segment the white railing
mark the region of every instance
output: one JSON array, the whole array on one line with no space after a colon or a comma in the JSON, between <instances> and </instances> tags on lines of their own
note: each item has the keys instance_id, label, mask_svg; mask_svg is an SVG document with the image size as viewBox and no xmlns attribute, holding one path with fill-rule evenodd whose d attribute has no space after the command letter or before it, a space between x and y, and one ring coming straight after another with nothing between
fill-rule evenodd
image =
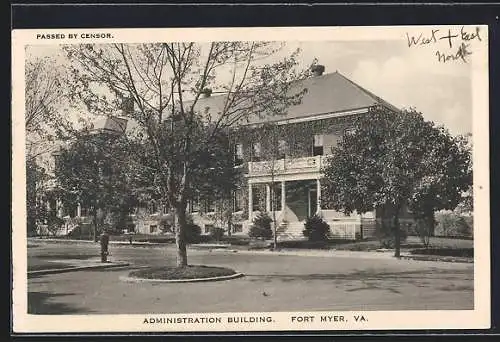
<instances>
[{"instance_id":1,"label":"white railing","mask_svg":"<svg viewBox=\"0 0 500 342\"><path fill-rule=\"evenodd\" d=\"M321 168L323 160L323 156L311 156L313 157L291 158L283 159L272 161L249 162L248 169L250 175L268 175L274 172L276 174L298 173L305 172L319 172Z\"/></svg>"},{"instance_id":2,"label":"white railing","mask_svg":"<svg viewBox=\"0 0 500 342\"><path fill-rule=\"evenodd\" d=\"M340 222L330 221L328 223L330 227L330 238L349 239L356 239L356 233L360 231L360 222Z\"/></svg>"}]
</instances>

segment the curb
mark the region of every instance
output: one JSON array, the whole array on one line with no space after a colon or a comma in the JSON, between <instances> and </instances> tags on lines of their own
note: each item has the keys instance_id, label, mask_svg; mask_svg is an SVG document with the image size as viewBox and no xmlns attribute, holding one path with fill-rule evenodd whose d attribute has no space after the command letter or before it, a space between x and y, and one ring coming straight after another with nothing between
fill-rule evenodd
<instances>
[{"instance_id":1,"label":"curb","mask_svg":"<svg viewBox=\"0 0 500 342\"><path fill-rule=\"evenodd\" d=\"M327 257L350 258L375 259L395 259L393 257L383 253L352 252L348 253L339 253L332 250L332 252L316 252L288 251L284 250L278 251L272 251L266 250L260 251L238 250L231 250L227 250L228 251L243 254L265 255L286 256L292 256L315 257Z\"/></svg>"},{"instance_id":2,"label":"curb","mask_svg":"<svg viewBox=\"0 0 500 342\"><path fill-rule=\"evenodd\" d=\"M220 281L229 280L239 278L245 275L242 273L236 273L231 275L225 276L205 278L183 279L168 279L170 280L162 279L155 279L139 278L127 276L121 276L118 278L122 281L127 282L142 283L146 282L159 283L192 283L201 282Z\"/></svg>"},{"instance_id":3,"label":"curb","mask_svg":"<svg viewBox=\"0 0 500 342\"><path fill-rule=\"evenodd\" d=\"M417 261L436 262L457 263L473 264L474 263L474 259L460 258L462 259L453 259L453 257L449 258L443 257L430 257L424 256L426 257L418 256L401 256L401 259Z\"/></svg>"},{"instance_id":4,"label":"curb","mask_svg":"<svg viewBox=\"0 0 500 342\"><path fill-rule=\"evenodd\" d=\"M51 269L31 271L28 271L28 276L39 275L44 275L62 273L77 271L85 270L102 269L116 268L129 266L131 264L124 262L115 263L98 265L83 266L63 268L59 269Z\"/></svg>"},{"instance_id":5,"label":"curb","mask_svg":"<svg viewBox=\"0 0 500 342\"><path fill-rule=\"evenodd\" d=\"M378 252L339 251L323 252L325 253L317 252L287 251L285 250L280 251L258 250L253 251L251 250L239 250L227 249L222 251L244 254L264 255L287 256L318 257L354 258L386 260L398 260L393 255L386 252ZM436 257L405 255L401 255L399 260L403 260L427 262L465 263L474 263L474 259L469 259L463 258L459 259L455 259L443 257Z\"/></svg>"}]
</instances>

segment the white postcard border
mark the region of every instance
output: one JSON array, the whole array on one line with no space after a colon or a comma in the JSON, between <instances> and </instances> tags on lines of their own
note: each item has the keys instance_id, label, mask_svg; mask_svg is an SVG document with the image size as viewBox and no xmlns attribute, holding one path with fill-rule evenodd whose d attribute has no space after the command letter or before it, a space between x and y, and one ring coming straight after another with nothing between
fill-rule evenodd
<instances>
[{"instance_id":1,"label":"white postcard border","mask_svg":"<svg viewBox=\"0 0 500 342\"><path fill-rule=\"evenodd\" d=\"M24 142L24 67L25 45L42 45L48 44L125 42L130 43L164 41L261 40L263 36L268 40L310 41L333 40L337 41L405 39L405 32L417 32L425 26L385 27L380 27L236 28L137 29L48 29L13 30L12 35L12 128L13 144L12 169L13 307L13 329L15 333L49 332L154 332L213 331L261 331L356 330L471 329L490 328L490 261L489 182L489 148L488 65L487 26L480 26L484 36L484 43L475 45L471 56L473 64L473 134L474 196L474 310L377 311L335 312L215 313L131 315L27 315L27 247L26 228ZM208 317L220 317L223 324L201 324L144 324L144 318L179 317ZM227 317L247 317L270 316L274 322L257 324L251 323L228 324ZM351 318L345 323L330 323L320 322L320 315L342 315L346 317L363 316L368 320L359 323ZM42 40L36 38L37 34L58 33L67 35L73 32L78 36L74 39ZM97 40L86 38L80 34L101 33L111 33L113 38ZM316 320L311 323L291 322L294 316L316 316ZM456 28L460 26L440 26L440 29Z\"/></svg>"}]
</instances>

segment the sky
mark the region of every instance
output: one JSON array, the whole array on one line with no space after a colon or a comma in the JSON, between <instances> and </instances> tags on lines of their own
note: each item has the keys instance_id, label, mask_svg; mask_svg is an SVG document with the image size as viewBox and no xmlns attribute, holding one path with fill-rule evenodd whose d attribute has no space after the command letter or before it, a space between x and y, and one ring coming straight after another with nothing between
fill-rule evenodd
<instances>
[{"instance_id":1,"label":"sky","mask_svg":"<svg viewBox=\"0 0 500 342\"><path fill-rule=\"evenodd\" d=\"M456 62L444 64L437 61L433 53L424 49L420 50L409 49L405 42L395 41L359 41L355 42L345 42L299 43L304 60L310 60L314 57L318 58L319 63L325 65L325 72L338 72L392 104L400 108L414 107L423 114L426 119L443 125L455 134L464 134L472 131L472 112L471 65L463 62Z\"/></svg>"},{"instance_id":2,"label":"sky","mask_svg":"<svg viewBox=\"0 0 500 342\"><path fill-rule=\"evenodd\" d=\"M283 49L276 55L276 59L280 59L298 48L302 49L299 58L302 67L307 67L316 58L319 64L325 65L325 73L338 72L390 103L400 108L413 107L422 113L426 119L445 126L454 134L464 134L472 131L472 86L471 81L472 69L471 64L460 60L443 63L437 60L433 47L409 48L406 40L358 41L314 41L302 42L288 41ZM61 66L67 63L61 50L57 45L31 46L27 48L28 56L46 56L56 59Z\"/></svg>"}]
</instances>

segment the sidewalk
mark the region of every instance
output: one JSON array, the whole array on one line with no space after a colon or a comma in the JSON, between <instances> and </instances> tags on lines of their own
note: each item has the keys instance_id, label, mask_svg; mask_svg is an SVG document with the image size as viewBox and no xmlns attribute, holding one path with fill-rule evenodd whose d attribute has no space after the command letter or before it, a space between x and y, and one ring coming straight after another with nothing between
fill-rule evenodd
<instances>
[{"instance_id":1,"label":"sidewalk","mask_svg":"<svg viewBox=\"0 0 500 342\"><path fill-rule=\"evenodd\" d=\"M97 241L97 242L89 240L67 239L45 238L27 238L28 242L30 242L34 244L39 243L47 242L60 243L72 243L93 244L98 244L101 242ZM165 243L154 243L148 242L132 241L131 245L129 241L116 241L110 240L108 244L119 245L128 245L126 246L135 245L160 246L164 246L168 244Z\"/></svg>"},{"instance_id":2,"label":"sidewalk","mask_svg":"<svg viewBox=\"0 0 500 342\"><path fill-rule=\"evenodd\" d=\"M373 252L351 251L329 250L298 250L284 249L275 251L269 250L237 250L229 248L213 249L219 251L233 252L241 254L280 255L307 256L305 257L339 257L354 258L352 257L361 258L367 258L374 259L372 258L383 259L393 259L393 253L381 252Z\"/></svg>"},{"instance_id":3,"label":"sidewalk","mask_svg":"<svg viewBox=\"0 0 500 342\"><path fill-rule=\"evenodd\" d=\"M51 267L44 269L34 270L28 271L28 277L31 276L51 274L70 272L84 270L105 269L123 267L131 265L127 262L117 261L108 261L104 263L98 258L94 258L92 259L68 259L52 260L52 263L56 264L60 263L62 267L58 268Z\"/></svg>"},{"instance_id":4,"label":"sidewalk","mask_svg":"<svg viewBox=\"0 0 500 342\"><path fill-rule=\"evenodd\" d=\"M223 247L205 248L208 250L215 252L228 252L251 255L285 255L294 256L317 257L359 258L370 259L398 260L394 256L394 250L380 251L363 251L331 250L304 250L284 249L276 251L268 250L248 250L232 249L230 247ZM450 257L427 255L416 255L402 252L400 258L402 260L406 260L424 262L445 262L468 263L473 263L473 259L468 258ZM202 249L198 247L197 250Z\"/></svg>"},{"instance_id":5,"label":"sidewalk","mask_svg":"<svg viewBox=\"0 0 500 342\"><path fill-rule=\"evenodd\" d=\"M187 245L188 250L195 251L201 251L235 253L250 255L283 255L313 257L328 257L351 258L398 260L394 256L394 250L374 251L358 251L338 250L332 249L328 250L284 249L273 251L268 249L260 250L253 250L237 249L225 244L208 244ZM473 259L469 258L465 258L425 255L417 255L401 252L401 260L409 260L423 262L446 262L473 263ZM133 241L131 245L129 241L110 241L110 245L119 246L163 247L172 246L172 244L164 243L157 243ZM37 243L49 242L54 243L66 243L99 244L99 242L84 240L60 239L44 239L28 238L28 242Z\"/></svg>"}]
</instances>

